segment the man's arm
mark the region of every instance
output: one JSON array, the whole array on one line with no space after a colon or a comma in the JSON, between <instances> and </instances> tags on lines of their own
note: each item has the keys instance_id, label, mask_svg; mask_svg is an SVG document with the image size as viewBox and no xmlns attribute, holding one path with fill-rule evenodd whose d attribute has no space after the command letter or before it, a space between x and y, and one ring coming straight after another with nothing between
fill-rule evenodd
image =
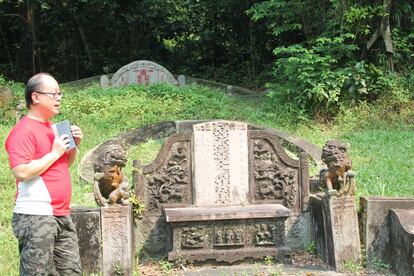
<instances>
[{"instance_id":1,"label":"man's arm","mask_svg":"<svg viewBox=\"0 0 414 276\"><path fill-rule=\"evenodd\" d=\"M18 181L25 181L33 178L40 175L45 171L65 153L65 149L69 146L69 140L67 136L63 134L63 136L55 138L53 143L51 152L42 157L42 158L30 161L29 163L18 165L12 168L12 173Z\"/></svg>"}]
</instances>

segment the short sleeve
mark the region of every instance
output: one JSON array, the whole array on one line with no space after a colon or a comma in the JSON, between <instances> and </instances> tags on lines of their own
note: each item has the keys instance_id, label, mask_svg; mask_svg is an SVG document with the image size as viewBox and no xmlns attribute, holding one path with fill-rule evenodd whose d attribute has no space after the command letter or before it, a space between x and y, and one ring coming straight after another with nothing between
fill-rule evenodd
<instances>
[{"instance_id":1,"label":"short sleeve","mask_svg":"<svg viewBox=\"0 0 414 276\"><path fill-rule=\"evenodd\" d=\"M6 140L5 145L6 150L8 153L10 168L13 168L19 165L26 164L32 161L35 155L36 141L32 132L28 130L20 130L13 129L9 135Z\"/></svg>"}]
</instances>

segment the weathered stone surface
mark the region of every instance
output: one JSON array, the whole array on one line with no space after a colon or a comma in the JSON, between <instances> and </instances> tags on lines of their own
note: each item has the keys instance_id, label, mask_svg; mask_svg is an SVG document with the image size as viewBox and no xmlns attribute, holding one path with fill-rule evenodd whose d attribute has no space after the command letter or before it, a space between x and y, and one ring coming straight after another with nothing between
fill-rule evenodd
<instances>
[{"instance_id":1,"label":"weathered stone surface","mask_svg":"<svg viewBox=\"0 0 414 276\"><path fill-rule=\"evenodd\" d=\"M150 215L145 215L142 219L138 220L135 228L135 232L136 250L140 253L138 257L141 261L145 261L149 258L155 259L159 259L167 257L167 244L168 246L167 237L167 229L165 219L165 217L157 214Z\"/></svg>"},{"instance_id":2,"label":"weathered stone surface","mask_svg":"<svg viewBox=\"0 0 414 276\"><path fill-rule=\"evenodd\" d=\"M409 210L397 209L391 209L389 216L390 237L391 257L391 262L393 270L399 275L414 275L414 209Z\"/></svg>"},{"instance_id":3,"label":"weathered stone surface","mask_svg":"<svg viewBox=\"0 0 414 276\"><path fill-rule=\"evenodd\" d=\"M388 218L390 209L414 209L414 198L388 197L379 197L371 196L369 197L360 197L360 207L361 211L360 218L361 243L365 247L366 253L366 262L368 268L375 268L373 262L378 261L388 264L392 257L392 254L390 250L390 242L389 237L390 235Z\"/></svg>"},{"instance_id":4,"label":"weathered stone surface","mask_svg":"<svg viewBox=\"0 0 414 276\"><path fill-rule=\"evenodd\" d=\"M186 79L184 75L179 75L177 79L179 87L184 87L186 84Z\"/></svg>"},{"instance_id":5,"label":"weathered stone surface","mask_svg":"<svg viewBox=\"0 0 414 276\"><path fill-rule=\"evenodd\" d=\"M353 196L355 191L355 187L354 174L351 170L352 168L352 162L348 156L348 152L349 144L334 140L329 140L325 145L322 150L322 154L321 158L325 163L327 165L327 169L321 170L320 175L320 185L327 189L328 194L332 195L341 196Z\"/></svg>"},{"instance_id":6,"label":"weathered stone surface","mask_svg":"<svg viewBox=\"0 0 414 276\"><path fill-rule=\"evenodd\" d=\"M114 205L107 207L101 207L102 231L103 268L103 275L114 275L116 271L123 271L122 275L131 275L134 268L135 250L132 219L132 215L130 206L125 206Z\"/></svg>"},{"instance_id":7,"label":"weathered stone surface","mask_svg":"<svg viewBox=\"0 0 414 276\"><path fill-rule=\"evenodd\" d=\"M278 204L262 204L260 205L230 206L222 207L223 206L201 207L173 208L166 208L165 210L166 222L178 222L201 221L229 220L240 219L268 218L287 217L290 215L290 210L282 205Z\"/></svg>"},{"instance_id":8,"label":"weathered stone surface","mask_svg":"<svg viewBox=\"0 0 414 276\"><path fill-rule=\"evenodd\" d=\"M310 227L312 236L312 240L315 242L316 250L317 254L325 260L327 259L329 255L327 241L327 236L325 228L325 214L323 210L323 204L322 197L315 195L311 195L309 203L310 209Z\"/></svg>"},{"instance_id":9,"label":"weathered stone surface","mask_svg":"<svg viewBox=\"0 0 414 276\"><path fill-rule=\"evenodd\" d=\"M276 137L267 131L255 130L250 130L248 135L249 139L249 165L250 163L249 173L250 197L251 203L280 203L289 208L296 214L298 214L307 209L309 192L308 169L308 162L307 157L303 155L299 160L289 157Z\"/></svg>"},{"instance_id":10,"label":"weathered stone surface","mask_svg":"<svg viewBox=\"0 0 414 276\"><path fill-rule=\"evenodd\" d=\"M241 205L246 204L249 190L248 175L248 154L247 131L247 125L244 123L224 121L214 121L193 125L194 131L194 205L198 206Z\"/></svg>"},{"instance_id":11,"label":"weathered stone surface","mask_svg":"<svg viewBox=\"0 0 414 276\"><path fill-rule=\"evenodd\" d=\"M138 220L136 229L137 237L137 249L142 252L141 257L150 256L153 258L165 257L167 252L167 226L162 211L164 207L179 206L189 206L192 202L192 190L191 185L192 181L191 150L191 134L185 133L178 133L172 135L166 140L157 157L151 164L142 167L137 166L134 171L134 179L137 197L145 204L145 210L142 219Z\"/></svg>"},{"instance_id":12,"label":"weathered stone surface","mask_svg":"<svg viewBox=\"0 0 414 276\"><path fill-rule=\"evenodd\" d=\"M337 270L342 270L343 266L346 261L358 262L360 255L360 244L355 200L354 197L332 197L326 196L322 197L316 196L312 196L310 201L312 222L311 229L312 229L318 255L322 257L327 264Z\"/></svg>"},{"instance_id":13,"label":"weathered stone surface","mask_svg":"<svg viewBox=\"0 0 414 276\"><path fill-rule=\"evenodd\" d=\"M104 87L104 89L109 87L110 85L110 80L107 75L102 75L100 78L100 84L103 89Z\"/></svg>"},{"instance_id":14,"label":"weathered stone surface","mask_svg":"<svg viewBox=\"0 0 414 276\"><path fill-rule=\"evenodd\" d=\"M317 145L313 144L308 141L304 139L282 131L276 129L272 129L254 125L249 124L249 130L262 130L267 132L270 134L277 136L283 146L283 147L287 148L293 152L297 153L298 156L301 151L307 153L318 165L322 165L321 155L322 151Z\"/></svg>"},{"instance_id":15,"label":"weathered stone surface","mask_svg":"<svg viewBox=\"0 0 414 276\"><path fill-rule=\"evenodd\" d=\"M102 271L102 252L101 233L100 212L100 208L73 208L71 213L71 217L76 227L78 238L81 262L82 268L85 273L89 274L94 273L98 273Z\"/></svg>"},{"instance_id":16,"label":"weathered stone surface","mask_svg":"<svg viewBox=\"0 0 414 276\"><path fill-rule=\"evenodd\" d=\"M146 207L146 212L153 213L161 213L162 207L175 206L182 206L191 205L193 199L192 179L191 135L178 133L171 136L165 143L161 149L156 159L149 165L143 166L142 171L142 177L137 176L139 180L136 185L136 190Z\"/></svg>"},{"instance_id":17,"label":"weathered stone surface","mask_svg":"<svg viewBox=\"0 0 414 276\"><path fill-rule=\"evenodd\" d=\"M113 76L111 80L112 87L126 86L132 84L142 84L147 85L155 83L164 82L170 83L178 85L178 83L173 76L167 69L160 65L150 61L144 60L139 60L124 66L117 71Z\"/></svg>"},{"instance_id":18,"label":"weathered stone surface","mask_svg":"<svg viewBox=\"0 0 414 276\"><path fill-rule=\"evenodd\" d=\"M311 241L310 217L310 211L305 211L298 215L292 215L287 218L285 225L286 245L293 250L303 249L305 245L308 245Z\"/></svg>"},{"instance_id":19,"label":"weathered stone surface","mask_svg":"<svg viewBox=\"0 0 414 276\"><path fill-rule=\"evenodd\" d=\"M308 204L309 198L308 158L306 153L300 152L299 158L290 158L284 150L277 134L266 129L253 129L244 123L223 121L212 121L200 123L196 121L179 121L176 128L179 132L168 137L156 158L150 165L139 166L134 169L134 180L137 197L145 204L146 209L137 225L137 232L141 233L137 238L139 250L151 256L162 256L166 249L170 254L170 259L175 257L172 247L177 247L180 242L172 237L175 229L183 223L187 223L191 229L185 231L186 238L192 236L192 227L196 227L200 223L209 227L224 222L239 224L246 220L278 220L283 218L283 226L276 231L283 236L284 243L278 248L244 247L244 251L239 248L223 247L212 252L208 248L202 252L186 252L186 257L196 260L213 259L231 262L245 258L285 254L289 249L285 240L296 248L303 248L310 240ZM232 192L246 195L235 200L230 197L218 202L215 195L222 192L223 187ZM233 177L213 177L225 171L230 176L231 165L235 166ZM170 238L169 246L160 246L154 241L158 239L164 241L165 237ZM195 178L198 170L209 172L201 177ZM202 154L198 164L194 160L199 150ZM218 166L213 168L205 165L209 162L217 162ZM197 188L195 179L201 179L202 186ZM280 206L275 212L270 206ZM235 255L226 259L222 255L234 255ZM230 157L235 151L237 158ZM164 231L171 228L173 233ZM198 131L202 133L197 139ZM193 241L189 241L188 248ZM234 183L233 187L228 183Z\"/></svg>"},{"instance_id":20,"label":"weathered stone surface","mask_svg":"<svg viewBox=\"0 0 414 276\"><path fill-rule=\"evenodd\" d=\"M280 217L278 218L264 219L228 220L206 221L180 222L171 223L173 231L172 236L172 249L168 254L168 260L175 260L179 258L195 261L203 261L211 259L231 263L248 258L262 258L266 256L275 256L281 259L290 252L289 248L284 245L284 222L286 217Z\"/></svg>"},{"instance_id":21,"label":"weathered stone surface","mask_svg":"<svg viewBox=\"0 0 414 276\"><path fill-rule=\"evenodd\" d=\"M275 136L279 139L283 146L283 147L287 147L292 151L299 154L300 156L300 152L304 152L308 155L318 164L322 164L321 157L322 152L320 148L306 140L281 131L276 129L265 128L257 125L248 124L248 130L260 130ZM196 120L187 120L185 121L176 121L177 127L177 132L184 133L192 133L192 125L206 121Z\"/></svg>"},{"instance_id":22,"label":"weathered stone surface","mask_svg":"<svg viewBox=\"0 0 414 276\"><path fill-rule=\"evenodd\" d=\"M0 122L4 120L7 121L11 121L15 120L17 122L16 123L20 120L23 115L22 114L23 108L26 112L25 104L20 104L16 103L18 102L12 90L8 87L4 86L0 86Z\"/></svg>"}]
</instances>

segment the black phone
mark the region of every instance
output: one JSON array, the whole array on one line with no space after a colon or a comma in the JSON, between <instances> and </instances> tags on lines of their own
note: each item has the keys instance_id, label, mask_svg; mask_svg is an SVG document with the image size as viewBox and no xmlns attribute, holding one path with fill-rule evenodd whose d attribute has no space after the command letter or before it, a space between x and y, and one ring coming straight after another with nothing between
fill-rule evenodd
<instances>
[{"instance_id":1,"label":"black phone","mask_svg":"<svg viewBox=\"0 0 414 276\"><path fill-rule=\"evenodd\" d=\"M64 121L54 124L55 127L58 135L59 135L59 137L65 134L68 135L70 143L69 144L69 148L66 150L69 150L76 147L76 146L73 135L72 136L71 130L71 126L69 121L68 120L64 120Z\"/></svg>"}]
</instances>

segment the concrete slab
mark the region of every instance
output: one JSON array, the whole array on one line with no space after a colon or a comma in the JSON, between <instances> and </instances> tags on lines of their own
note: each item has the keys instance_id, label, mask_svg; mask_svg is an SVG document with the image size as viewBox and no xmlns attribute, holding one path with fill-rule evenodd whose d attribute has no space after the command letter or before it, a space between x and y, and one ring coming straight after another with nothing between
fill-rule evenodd
<instances>
[{"instance_id":1,"label":"concrete slab","mask_svg":"<svg viewBox=\"0 0 414 276\"><path fill-rule=\"evenodd\" d=\"M386 264L389 264L392 257L390 247L390 242L389 238L390 234L389 225L389 213L391 209L414 209L414 198L394 197L389 197L369 196L369 197L360 197L360 207L361 211L360 216L360 225L361 245L365 247L366 253L367 268L375 268L375 263L382 262Z\"/></svg>"},{"instance_id":2,"label":"concrete slab","mask_svg":"<svg viewBox=\"0 0 414 276\"><path fill-rule=\"evenodd\" d=\"M391 262L393 269L398 275L414 275L414 210L410 210L392 209L390 212L390 218L389 222L390 228L390 244L392 253L392 257Z\"/></svg>"}]
</instances>

